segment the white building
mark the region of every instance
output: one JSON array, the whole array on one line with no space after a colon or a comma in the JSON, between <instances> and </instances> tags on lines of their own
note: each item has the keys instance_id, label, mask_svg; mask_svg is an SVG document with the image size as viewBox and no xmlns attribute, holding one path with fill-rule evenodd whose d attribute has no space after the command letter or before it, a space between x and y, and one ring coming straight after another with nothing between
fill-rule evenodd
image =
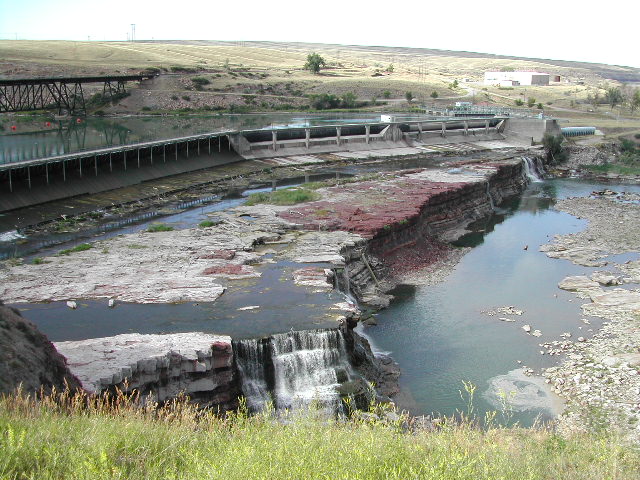
<instances>
[{"instance_id":1,"label":"white building","mask_svg":"<svg viewBox=\"0 0 640 480\"><path fill-rule=\"evenodd\" d=\"M549 85L550 79L550 75L546 73L532 72L485 72L484 77L484 85L514 86Z\"/></svg>"}]
</instances>

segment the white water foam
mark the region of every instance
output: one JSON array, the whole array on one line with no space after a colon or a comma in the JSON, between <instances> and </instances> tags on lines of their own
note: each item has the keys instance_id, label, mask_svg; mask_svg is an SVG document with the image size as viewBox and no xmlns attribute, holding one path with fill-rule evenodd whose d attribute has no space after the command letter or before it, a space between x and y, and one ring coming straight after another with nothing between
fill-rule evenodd
<instances>
[{"instance_id":1,"label":"white water foam","mask_svg":"<svg viewBox=\"0 0 640 480\"><path fill-rule=\"evenodd\" d=\"M544 410L553 415L559 414L562 408L560 399L554 395L541 378L526 376L523 369L515 369L504 375L495 376L488 381L489 387L483 394L484 398L497 409L501 410L506 406L516 412Z\"/></svg>"},{"instance_id":2,"label":"white water foam","mask_svg":"<svg viewBox=\"0 0 640 480\"><path fill-rule=\"evenodd\" d=\"M537 157L522 157L524 174L529 182L539 182L543 181L544 170L544 166L541 160Z\"/></svg>"},{"instance_id":3,"label":"white water foam","mask_svg":"<svg viewBox=\"0 0 640 480\"><path fill-rule=\"evenodd\" d=\"M20 234L17 230L11 230L13 231L4 232L0 233L0 242L9 242L20 239L25 238L25 235Z\"/></svg>"}]
</instances>

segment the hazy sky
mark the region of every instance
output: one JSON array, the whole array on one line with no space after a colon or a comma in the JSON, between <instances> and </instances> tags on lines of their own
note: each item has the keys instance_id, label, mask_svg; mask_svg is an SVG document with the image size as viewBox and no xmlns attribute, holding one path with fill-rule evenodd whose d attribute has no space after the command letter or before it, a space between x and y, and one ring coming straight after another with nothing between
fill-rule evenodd
<instances>
[{"instance_id":1,"label":"hazy sky","mask_svg":"<svg viewBox=\"0 0 640 480\"><path fill-rule=\"evenodd\" d=\"M637 36L640 7L635 0L609 0L605 2L554 0L488 2L481 0L380 2L321 0L314 2L299 0L268 1L246 0L180 0L169 2L161 0L0 0L0 38L90 40L126 40L131 24L136 23L136 39L192 39L293 41L347 44L419 47L470 51L530 57L586 61L640 67L640 43Z\"/></svg>"}]
</instances>

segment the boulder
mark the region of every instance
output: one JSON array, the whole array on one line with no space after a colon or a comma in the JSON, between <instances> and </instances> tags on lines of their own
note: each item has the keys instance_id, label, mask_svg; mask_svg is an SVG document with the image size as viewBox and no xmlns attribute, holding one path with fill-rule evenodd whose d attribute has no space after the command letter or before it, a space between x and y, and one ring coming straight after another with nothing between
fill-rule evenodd
<instances>
[{"instance_id":1,"label":"boulder","mask_svg":"<svg viewBox=\"0 0 640 480\"><path fill-rule=\"evenodd\" d=\"M621 285L619 284L623 283L618 279L618 277L608 272L596 271L590 276L591 280L603 286Z\"/></svg>"}]
</instances>

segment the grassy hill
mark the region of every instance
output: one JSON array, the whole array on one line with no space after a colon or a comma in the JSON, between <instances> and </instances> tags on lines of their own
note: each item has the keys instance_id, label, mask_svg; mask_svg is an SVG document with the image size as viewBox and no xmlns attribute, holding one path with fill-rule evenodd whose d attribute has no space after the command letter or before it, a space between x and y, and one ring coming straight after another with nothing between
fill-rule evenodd
<instances>
[{"instance_id":1,"label":"grassy hill","mask_svg":"<svg viewBox=\"0 0 640 480\"><path fill-rule=\"evenodd\" d=\"M160 73L159 77L139 88L130 88L131 96L113 105L94 105L94 109L110 114L134 113L243 112L284 110L299 111L317 108L309 98L314 95L351 95L357 100L350 108L377 111L406 111L423 104L449 104L461 100L484 104L514 107L520 101L532 104L534 110L564 118L575 124L594 125L609 133L630 135L638 131L639 111L632 112L626 107L611 108L602 101L608 87L627 89L620 81L640 82L640 69L579 62L528 59L477 53L423 49L270 42L172 41L112 42L27 41L0 41L0 78L14 78L67 75L128 74L147 70ZM503 88L481 85L485 70L540 70L561 77L561 82L547 87L523 87ZM318 52L328 63L317 76L303 69L306 57L311 52ZM406 100L407 91L412 93L412 103ZM588 101L599 96L600 102ZM100 91L96 86L89 94Z\"/></svg>"}]
</instances>

